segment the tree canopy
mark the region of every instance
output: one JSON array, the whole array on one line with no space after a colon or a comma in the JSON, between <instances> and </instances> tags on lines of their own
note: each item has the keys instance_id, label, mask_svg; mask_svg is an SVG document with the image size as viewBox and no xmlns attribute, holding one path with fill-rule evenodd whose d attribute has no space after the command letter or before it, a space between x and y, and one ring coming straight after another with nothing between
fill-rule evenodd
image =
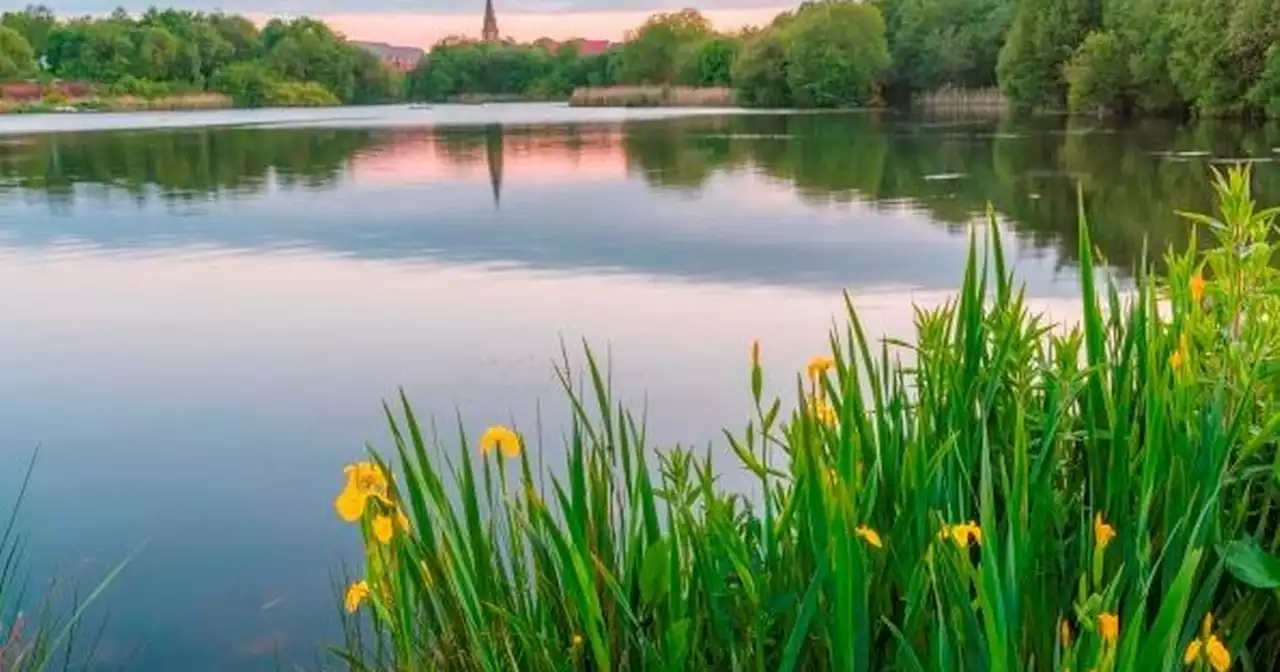
<instances>
[{"instance_id":1,"label":"tree canopy","mask_svg":"<svg viewBox=\"0 0 1280 672\"><path fill-rule=\"evenodd\" d=\"M243 105L314 104L325 101L349 103L387 102L402 97L400 77L373 55L353 44L321 22L305 18L292 21L272 20L260 31L245 17L219 13L208 14L176 9L151 9L136 17L119 10L105 17L84 17L58 21L46 7L30 6L23 10L0 14L0 80L26 79L37 74L41 59L52 77L103 84L112 92L147 96L208 90L226 93Z\"/></svg>"},{"instance_id":2,"label":"tree canopy","mask_svg":"<svg viewBox=\"0 0 1280 672\"><path fill-rule=\"evenodd\" d=\"M0 81L49 77L100 83L110 91L148 96L209 90L230 94L241 106L331 100L352 104L410 100L444 101L475 96L563 100L577 87L621 85L731 87L741 104L761 106L844 107L908 100L918 93L943 88L989 88L995 85L1016 109L1070 109L1087 113L1243 116L1280 116L1280 0L816 0L779 14L768 26L721 33L696 9L656 14L628 34L625 42L586 54L580 41L559 42L544 38L528 44L449 37L432 47L410 73L396 71L322 22L311 18L268 21L260 30L245 16L154 8L136 16L120 10L106 16L59 20L47 7L34 5L0 14Z\"/></svg>"}]
</instances>

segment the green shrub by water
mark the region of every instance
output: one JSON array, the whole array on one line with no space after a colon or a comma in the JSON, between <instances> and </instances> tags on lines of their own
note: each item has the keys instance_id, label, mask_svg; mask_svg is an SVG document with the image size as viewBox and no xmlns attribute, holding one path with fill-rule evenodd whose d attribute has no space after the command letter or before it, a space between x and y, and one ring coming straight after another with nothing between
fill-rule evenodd
<instances>
[{"instance_id":1,"label":"green shrub by water","mask_svg":"<svg viewBox=\"0 0 1280 672\"><path fill-rule=\"evenodd\" d=\"M518 434L501 427L447 441L427 437L406 400L387 410L394 450L351 467L336 509L359 528L366 552L362 578L347 591L347 642L336 654L353 669L548 670L1072 670L1275 669L1280 662L1280 577L1276 434L1280 424L1276 276L1268 237L1277 213L1254 208L1245 171L1216 175L1221 212L1192 218L1211 246L1168 253L1168 277L1141 276L1131 291L1097 283L1087 221L1080 221L1081 316L1078 323L1056 324L1032 311L1007 265L994 219L972 239L967 267L956 297L942 306L917 308L913 343L869 339L850 303L846 324L801 375L789 402L764 397L769 344L753 347L748 367L753 418L711 452L649 445L641 420L614 400L607 376L588 352L583 370L559 369L573 417L562 468L544 469ZM728 492L718 480L730 460L755 478L754 492Z\"/></svg>"}]
</instances>

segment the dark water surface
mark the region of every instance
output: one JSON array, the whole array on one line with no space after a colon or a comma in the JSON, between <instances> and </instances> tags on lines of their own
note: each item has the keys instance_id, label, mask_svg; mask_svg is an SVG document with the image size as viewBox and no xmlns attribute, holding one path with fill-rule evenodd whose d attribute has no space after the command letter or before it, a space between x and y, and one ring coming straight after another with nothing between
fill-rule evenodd
<instances>
[{"instance_id":1,"label":"dark water surface","mask_svg":"<svg viewBox=\"0 0 1280 672\"><path fill-rule=\"evenodd\" d=\"M451 428L455 409L471 432L506 420L532 431L541 404L546 439L555 446L562 414L550 366L563 337L609 347L622 395L647 408L655 441L706 443L747 418L747 344L759 337L778 390L819 349L848 289L876 333L908 334L912 301L939 302L954 288L963 267L967 226L991 204L1012 235L1010 255L1037 306L1063 315L1075 311L1076 185L1081 184L1096 243L1121 275L1129 274L1146 238L1155 251L1184 239L1188 229L1172 212L1210 207L1207 167L1217 160L1253 158L1257 193L1268 203L1280 202L1280 127L1150 124L1120 128L1061 121L906 120L857 114L809 115L637 112L513 106L0 118L0 500L12 497L23 462L37 443L43 450L25 515L33 577L90 580L142 542L147 544L106 598L111 618L98 654L104 663L148 670L220 670L315 664L319 642L336 635L330 574L356 556L356 534L331 512L344 463L358 456L365 440L386 447L378 402L403 385L419 408Z\"/></svg>"}]
</instances>

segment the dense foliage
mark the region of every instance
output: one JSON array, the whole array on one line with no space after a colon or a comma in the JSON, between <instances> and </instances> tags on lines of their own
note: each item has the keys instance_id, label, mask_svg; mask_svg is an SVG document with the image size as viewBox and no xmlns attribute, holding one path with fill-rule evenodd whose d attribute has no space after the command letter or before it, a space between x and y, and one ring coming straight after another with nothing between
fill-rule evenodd
<instances>
[{"instance_id":1,"label":"dense foliage","mask_svg":"<svg viewBox=\"0 0 1280 672\"><path fill-rule=\"evenodd\" d=\"M726 431L721 451L649 446L643 421L613 398L608 376L588 354L581 371L566 361L558 368L573 421L552 469L515 430L496 424L451 450L419 424L406 399L388 409L392 450L348 466L335 512L356 527L366 551L361 575L346 591L345 610L369 616L350 620L343 658L361 669L564 670L841 669L1103 671L1273 669L1280 653L1279 557L1274 466L1280 430L1276 273L1270 239L1277 211L1255 208L1246 171L1217 175L1218 213L1194 218L1212 245L1167 251L1167 275L1142 277L1130 293L1096 283L1088 221L1079 221L1081 318L1062 325L1032 310L1007 265L994 215L983 247L972 237L967 267L954 300L917 309L914 343L880 342L866 335L850 300L847 321L799 375L786 402L764 393L768 345L753 344L745 374L754 404L741 431ZM733 487L719 474L747 473L751 487Z\"/></svg>"},{"instance_id":2,"label":"dense foliage","mask_svg":"<svg viewBox=\"0 0 1280 672\"><path fill-rule=\"evenodd\" d=\"M539 98L564 97L576 87L620 85L689 86L731 86L743 103L770 106L841 107L863 105L875 100L879 80L890 63L883 21L875 6L846 1L807 3L795 11L784 13L767 28L742 34L717 33L704 16L694 10L656 14L629 35L626 41L604 53L579 56L576 43L490 44L449 39L435 46L409 77L408 96L418 100L447 100L471 94L503 95Z\"/></svg>"},{"instance_id":3,"label":"dense foliage","mask_svg":"<svg viewBox=\"0 0 1280 672\"><path fill-rule=\"evenodd\" d=\"M373 55L353 45L319 21L304 18L292 21L272 20L260 30L246 17L218 13L210 14L171 9L151 9L136 18L120 10L104 18L82 17L59 22L46 7L30 7L0 15L0 80L36 76L41 58L50 77L104 84L111 93L150 96L210 90L231 95L241 106L385 102L399 98L403 90L399 77Z\"/></svg>"},{"instance_id":4,"label":"dense foliage","mask_svg":"<svg viewBox=\"0 0 1280 672\"><path fill-rule=\"evenodd\" d=\"M1017 16L1005 41L998 70L1002 90L1018 107L1031 108L1069 106L1072 110L1157 114L1189 112L1207 116L1274 116L1279 110L1273 103L1278 71L1272 66L1280 36L1280 1L1266 0L1018 0Z\"/></svg>"},{"instance_id":5,"label":"dense foliage","mask_svg":"<svg viewBox=\"0 0 1280 672\"><path fill-rule=\"evenodd\" d=\"M740 103L758 106L846 107L912 99L919 92L998 87L1007 101L1019 109L1062 109L1101 114L1152 114L1222 116L1280 116L1280 0L872 0L818 0L780 14L769 25L733 33L718 32L697 10L655 14L604 53L584 53L582 41L486 42L450 37L436 44L406 77L315 19L272 20L259 31L247 18L230 14L151 9L136 18L120 10L106 17L59 20L44 6L0 14L0 81L45 76L102 83L111 91L150 96L207 90L228 93L241 105L289 104L297 100L366 103L398 100L445 101L463 98L564 99L576 88L619 85L731 87Z\"/></svg>"}]
</instances>

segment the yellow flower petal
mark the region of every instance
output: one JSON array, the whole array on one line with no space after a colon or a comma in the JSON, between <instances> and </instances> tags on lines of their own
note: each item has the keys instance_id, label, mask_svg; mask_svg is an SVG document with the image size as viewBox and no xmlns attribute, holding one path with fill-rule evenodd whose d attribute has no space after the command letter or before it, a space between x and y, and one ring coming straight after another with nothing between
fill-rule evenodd
<instances>
[{"instance_id":1,"label":"yellow flower petal","mask_svg":"<svg viewBox=\"0 0 1280 672\"><path fill-rule=\"evenodd\" d=\"M1231 658L1231 654L1224 644L1215 636L1211 636L1205 646L1205 654L1211 667L1217 672L1224 672L1230 668Z\"/></svg>"},{"instance_id":2,"label":"yellow flower petal","mask_svg":"<svg viewBox=\"0 0 1280 672\"><path fill-rule=\"evenodd\" d=\"M1118 616L1113 613L1104 613L1099 616L1099 632L1103 640L1108 643L1113 643L1118 639L1120 625Z\"/></svg>"},{"instance_id":3,"label":"yellow flower petal","mask_svg":"<svg viewBox=\"0 0 1280 672\"><path fill-rule=\"evenodd\" d=\"M373 533L376 539L384 545L390 542L394 533L394 527L391 519L388 515L378 514L374 519L372 526Z\"/></svg>"},{"instance_id":4,"label":"yellow flower petal","mask_svg":"<svg viewBox=\"0 0 1280 672\"><path fill-rule=\"evenodd\" d=\"M514 458L519 456L521 449L519 436L504 426L492 426L486 430L481 439L479 445L481 453L486 456L492 453L495 448L500 450L503 456L509 458Z\"/></svg>"},{"instance_id":5,"label":"yellow flower petal","mask_svg":"<svg viewBox=\"0 0 1280 672\"><path fill-rule=\"evenodd\" d=\"M1095 515L1094 527L1095 537L1095 542L1099 548L1105 549L1115 537L1116 533L1113 527L1105 522L1101 513Z\"/></svg>"},{"instance_id":6,"label":"yellow flower petal","mask_svg":"<svg viewBox=\"0 0 1280 672\"><path fill-rule=\"evenodd\" d=\"M870 545L876 548L882 548L883 546L881 537L876 531L862 524L856 530L856 534Z\"/></svg>"},{"instance_id":7,"label":"yellow flower petal","mask_svg":"<svg viewBox=\"0 0 1280 672\"><path fill-rule=\"evenodd\" d=\"M1072 639L1072 629L1069 623L1066 619L1061 619L1059 626L1059 634L1061 645L1063 649L1070 647Z\"/></svg>"},{"instance_id":8,"label":"yellow flower petal","mask_svg":"<svg viewBox=\"0 0 1280 672\"><path fill-rule=\"evenodd\" d=\"M366 581L361 580L352 584L348 589L344 601L344 606L348 614L355 612L363 601L369 596L370 589Z\"/></svg>"},{"instance_id":9,"label":"yellow flower petal","mask_svg":"<svg viewBox=\"0 0 1280 672\"><path fill-rule=\"evenodd\" d=\"M834 366L834 357L824 355L820 355L812 358L807 365L807 371L809 378L815 382L823 374Z\"/></svg>"},{"instance_id":10,"label":"yellow flower petal","mask_svg":"<svg viewBox=\"0 0 1280 672\"><path fill-rule=\"evenodd\" d=\"M367 497L350 483L335 500L335 508L340 518L347 522L356 522L363 514Z\"/></svg>"},{"instance_id":11,"label":"yellow flower petal","mask_svg":"<svg viewBox=\"0 0 1280 672\"><path fill-rule=\"evenodd\" d=\"M1191 641L1188 645L1184 653L1183 660L1184 665L1193 665L1200 657L1203 645L1201 640L1198 638Z\"/></svg>"},{"instance_id":12,"label":"yellow flower petal","mask_svg":"<svg viewBox=\"0 0 1280 672\"><path fill-rule=\"evenodd\" d=\"M1189 289L1192 299L1197 303L1201 301L1204 292L1205 282L1201 271L1197 271L1191 278L1189 282Z\"/></svg>"}]
</instances>

